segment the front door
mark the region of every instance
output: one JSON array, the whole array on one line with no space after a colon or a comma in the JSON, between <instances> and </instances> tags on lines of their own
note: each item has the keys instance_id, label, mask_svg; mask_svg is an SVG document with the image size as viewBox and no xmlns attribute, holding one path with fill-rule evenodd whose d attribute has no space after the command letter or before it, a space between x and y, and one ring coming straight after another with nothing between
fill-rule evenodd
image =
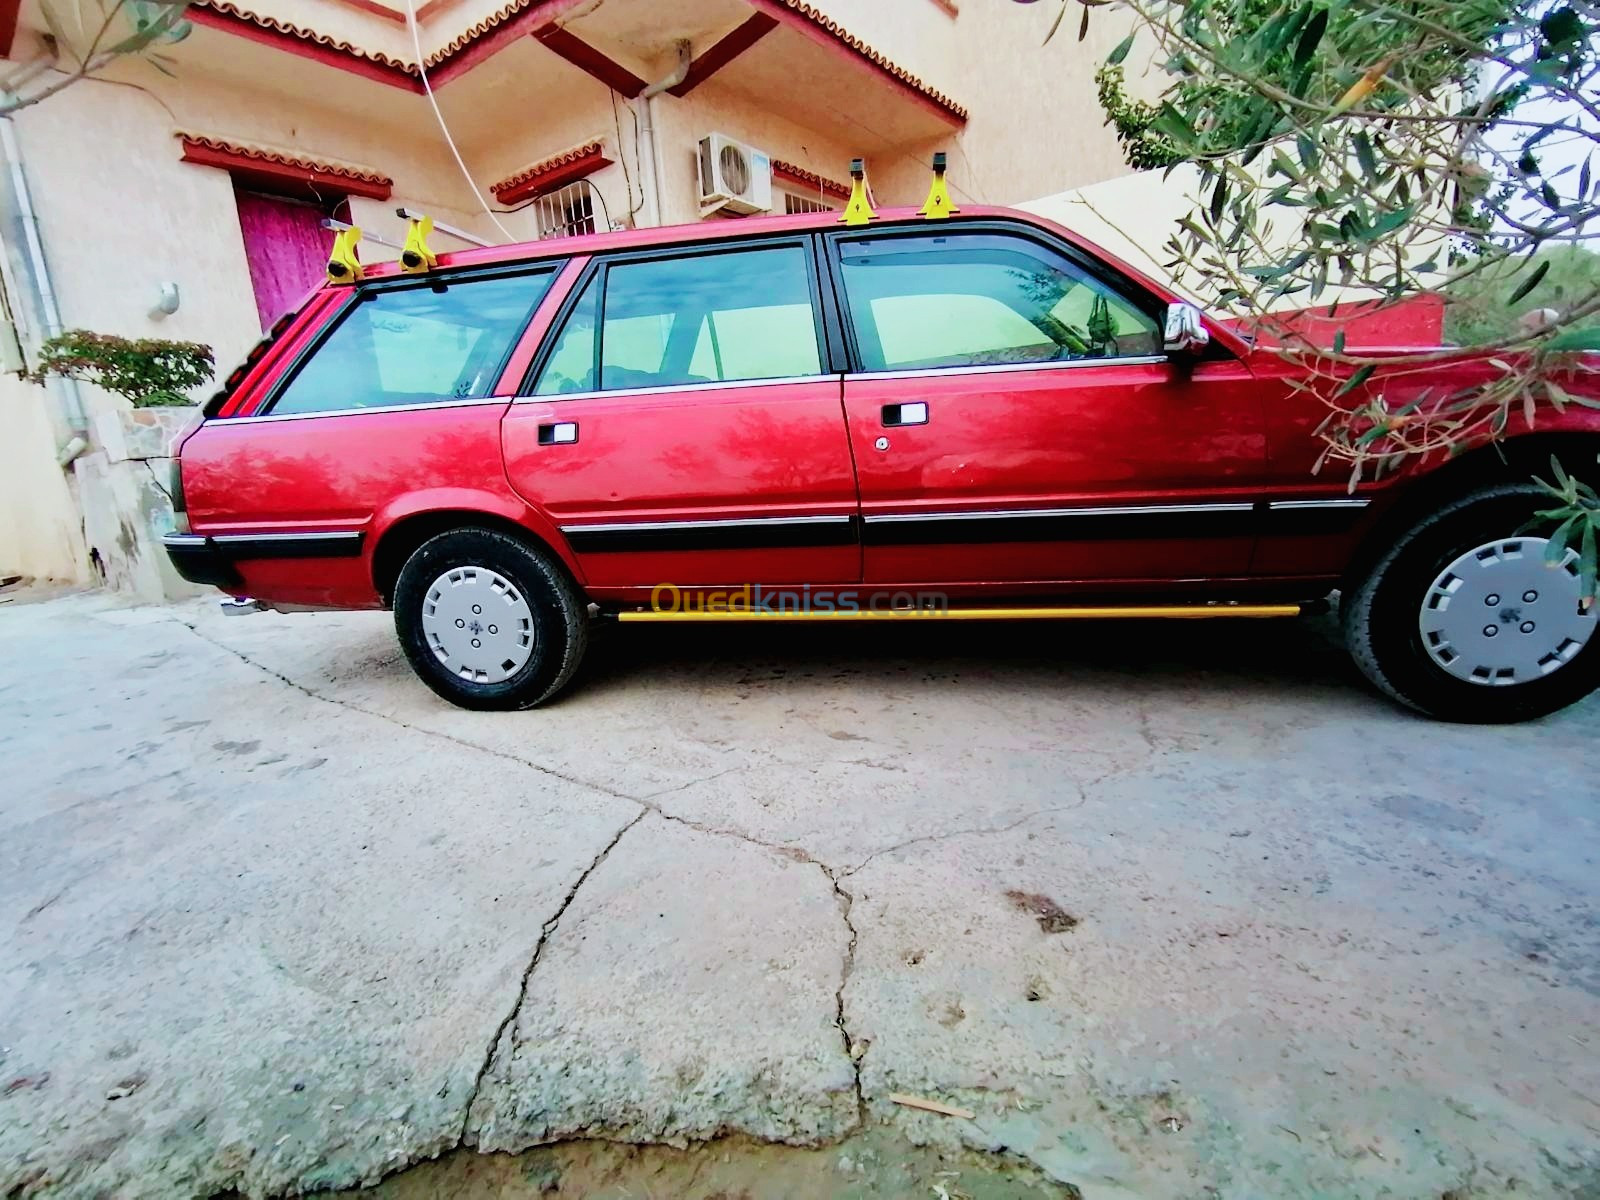
<instances>
[{"instance_id":1,"label":"front door","mask_svg":"<svg viewBox=\"0 0 1600 1200\"><path fill-rule=\"evenodd\" d=\"M1266 450L1258 387L1244 365L1227 357L1183 367L1169 363L1161 351L1160 302L1039 236L997 225L984 229L882 231L830 237L833 267L843 291L854 363L843 388L863 512L864 579L879 584L1124 584L1246 575L1256 526L1251 490L1262 479Z\"/></svg>"},{"instance_id":2,"label":"front door","mask_svg":"<svg viewBox=\"0 0 1600 1200\"><path fill-rule=\"evenodd\" d=\"M511 408L503 425L505 461L512 486L558 525L581 563L590 593L615 598L663 584L702 587L855 583L859 578L855 483L842 411L840 375L825 373L816 264L808 237L619 257L597 261L576 288L557 337L536 369L534 384Z\"/></svg>"}]
</instances>

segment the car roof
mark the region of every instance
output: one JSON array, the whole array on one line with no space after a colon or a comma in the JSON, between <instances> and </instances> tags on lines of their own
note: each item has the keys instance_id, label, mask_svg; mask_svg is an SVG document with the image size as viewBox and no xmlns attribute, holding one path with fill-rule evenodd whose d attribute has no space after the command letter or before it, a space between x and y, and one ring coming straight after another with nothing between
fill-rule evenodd
<instances>
[{"instance_id":1,"label":"car roof","mask_svg":"<svg viewBox=\"0 0 1600 1200\"><path fill-rule=\"evenodd\" d=\"M649 249L755 237L837 229L842 226L839 212L827 212L703 221L688 224L631 229L437 253L439 269L458 268L570 258L608 251L631 249ZM960 216L931 223L944 227L961 221L1002 218L1017 220L1036 226L1056 227L1035 215L1001 207L973 206L960 209ZM879 208L877 220L867 227L927 223L914 208ZM366 278L383 278L401 274L397 261L382 261L364 265ZM434 242L452 240L436 230ZM1100 258L1105 253L1083 244Z\"/></svg>"}]
</instances>

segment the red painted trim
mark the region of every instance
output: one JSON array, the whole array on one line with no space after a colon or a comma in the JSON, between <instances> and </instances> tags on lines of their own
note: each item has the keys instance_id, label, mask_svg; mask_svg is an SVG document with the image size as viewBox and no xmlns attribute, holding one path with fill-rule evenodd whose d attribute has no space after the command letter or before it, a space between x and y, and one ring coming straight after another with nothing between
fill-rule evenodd
<instances>
[{"instance_id":1,"label":"red painted trim","mask_svg":"<svg viewBox=\"0 0 1600 1200\"><path fill-rule=\"evenodd\" d=\"M428 80L435 88L449 82L524 36L535 36L553 51L609 87L632 99L646 87L645 82L572 34L552 24L584 0L534 0L527 8L497 23L481 22L427 63ZM418 72L373 58L345 44L321 40L308 31L279 29L233 12L197 4L187 12L195 23L236 35L326 65L413 92L424 91ZM423 7L421 15L450 0L438 0ZM371 0L342 0L363 9ZM0 21L6 6L15 0L0 0Z\"/></svg>"},{"instance_id":2,"label":"red painted trim","mask_svg":"<svg viewBox=\"0 0 1600 1200\"><path fill-rule=\"evenodd\" d=\"M232 14L193 4L186 12L186 18L195 24L219 30L338 69L412 92L422 92L420 80L408 71L364 57L354 52L260 25Z\"/></svg>"},{"instance_id":3,"label":"red painted trim","mask_svg":"<svg viewBox=\"0 0 1600 1200\"><path fill-rule=\"evenodd\" d=\"M873 57L859 40L845 34L832 22L824 24L780 0L745 0L758 11L769 15L840 58L868 70L917 105L947 124L958 128L966 123L968 115L951 101L941 101L900 74L883 60Z\"/></svg>"},{"instance_id":4,"label":"red painted trim","mask_svg":"<svg viewBox=\"0 0 1600 1200\"><path fill-rule=\"evenodd\" d=\"M584 0L534 0L526 8L495 25L484 22L472 27L427 62L428 79L435 88L455 79L525 36L538 36L545 27L550 26Z\"/></svg>"},{"instance_id":5,"label":"red painted trim","mask_svg":"<svg viewBox=\"0 0 1600 1200\"><path fill-rule=\"evenodd\" d=\"M369 178L352 171L285 158L281 160L244 149L211 144L183 136L181 161L226 170L241 180L282 187L320 197L331 191L385 201L392 195L392 182L386 178Z\"/></svg>"},{"instance_id":6,"label":"red painted trim","mask_svg":"<svg viewBox=\"0 0 1600 1200\"><path fill-rule=\"evenodd\" d=\"M562 58L625 97L632 98L638 96L648 84L644 81L565 29L553 25L535 32L539 41Z\"/></svg>"},{"instance_id":7,"label":"red painted trim","mask_svg":"<svg viewBox=\"0 0 1600 1200\"><path fill-rule=\"evenodd\" d=\"M460 76L525 36L541 36L541 31L578 4L579 0L537 0L531 6L497 25L468 31L440 55L428 63L428 79L435 88Z\"/></svg>"},{"instance_id":8,"label":"red painted trim","mask_svg":"<svg viewBox=\"0 0 1600 1200\"><path fill-rule=\"evenodd\" d=\"M7 57L11 54L20 14L21 0L0 0L0 57Z\"/></svg>"},{"instance_id":9,"label":"red painted trim","mask_svg":"<svg viewBox=\"0 0 1600 1200\"><path fill-rule=\"evenodd\" d=\"M778 22L768 14L759 12L754 14L693 61L683 82L668 91L674 97L682 97L752 46L777 26Z\"/></svg>"},{"instance_id":10,"label":"red painted trim","mask_svg":"<svg viewBox=\"0 0 1600 1200\"><path fill-rule=\"evenodd\" d=\"M401 24L407 24L407 19L404 13L377 3L373 0L337 0L337 2L359 11ZM419 11L419 21L421 16Z\"/></svg>"},{"instance_id":11,"label":"red painted trim","mask_svg":"<svg viewBox=\"0 0 1600 1200\"><path fill-rule=\"evenodd\" d=\"M772 160L773 181L807 194L817 192L847 200L851 192L849 186L779 160Z\"/></svg>"},{"instance_id":12,"label":"red painted trim","mask_svg":"<svg viewBox=\"0 0 1600 1200\"><path fill-rule=\"evenodd\" d=\"M513 205L592 174L613 163L601 150L596 150L533 174L521 173L499 184L491 185L491 190L499 202L506 205Z\"/></svg>"}]
</instances>

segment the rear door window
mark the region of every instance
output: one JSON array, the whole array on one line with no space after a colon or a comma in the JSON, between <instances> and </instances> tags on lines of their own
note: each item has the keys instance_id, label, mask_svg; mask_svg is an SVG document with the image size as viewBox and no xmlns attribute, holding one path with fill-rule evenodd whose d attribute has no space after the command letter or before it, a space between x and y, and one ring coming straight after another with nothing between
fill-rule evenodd
<instances>
[{"instance_id":1,"label":"rear door window","mask_svg":"<svg viewBox=\"0 0 1600 1200\"><path fill-rule=\"evenodd\" d=\"M270 410L273 415L342 411L483 398L491 393L511 347L550 285L552 271L431 283L370 292L360 299L288 384Z\"/></svg>"},{"instance_id":2,"label":"rear door window","mask_svg":"<svg viewBox=\"0 0 1600 1200\"><path fill-rule=\"evenodd\" d=\"M794 244L603 265L574 307L535 386L535 395L814 376L821 373L821 353L809 258L804 246Z\"/></svg>"}]
</instances>

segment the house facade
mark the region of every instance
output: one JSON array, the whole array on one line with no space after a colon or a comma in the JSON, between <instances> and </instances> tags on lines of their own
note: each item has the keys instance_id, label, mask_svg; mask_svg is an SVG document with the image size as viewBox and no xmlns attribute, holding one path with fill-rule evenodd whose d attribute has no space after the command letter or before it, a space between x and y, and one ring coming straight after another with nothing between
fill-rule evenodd
<instances>
[{"instance_id":1,"label":"house facade","mask_svg":"<svg viewBox=\"0 0 1600 1200\"><path fill-rule=\"evenodd\" d=\"M394 258L406 232L399 207L427 213L440 223L433 249L558 237L610 228L736 219L745 212L843 208L852 158L863 158L880 204L918 203L926 193L932 153L946 150L955 202L1014 203L1122 174L1126 167L1096 103L1093 71L1126 29L1098 19L1083 42L1064 34L1044 43L1054 7L975 0L196 0L183 39L160 47L161 67L129 58L1 122L0 234L9 333L0 396L10 435L0 441L0 573L88 582L102 579L153 598L180 590L154 540L167 524L165 442L185 410L139 410L87 386L20 381L42 338L59 328L198 341L214 347L220 376L322 276L331 239L325 219L361 227L363 259ZM0 51L18 71L71 66L36 1L0 0Z\"/></svg>"}]
</instances>

